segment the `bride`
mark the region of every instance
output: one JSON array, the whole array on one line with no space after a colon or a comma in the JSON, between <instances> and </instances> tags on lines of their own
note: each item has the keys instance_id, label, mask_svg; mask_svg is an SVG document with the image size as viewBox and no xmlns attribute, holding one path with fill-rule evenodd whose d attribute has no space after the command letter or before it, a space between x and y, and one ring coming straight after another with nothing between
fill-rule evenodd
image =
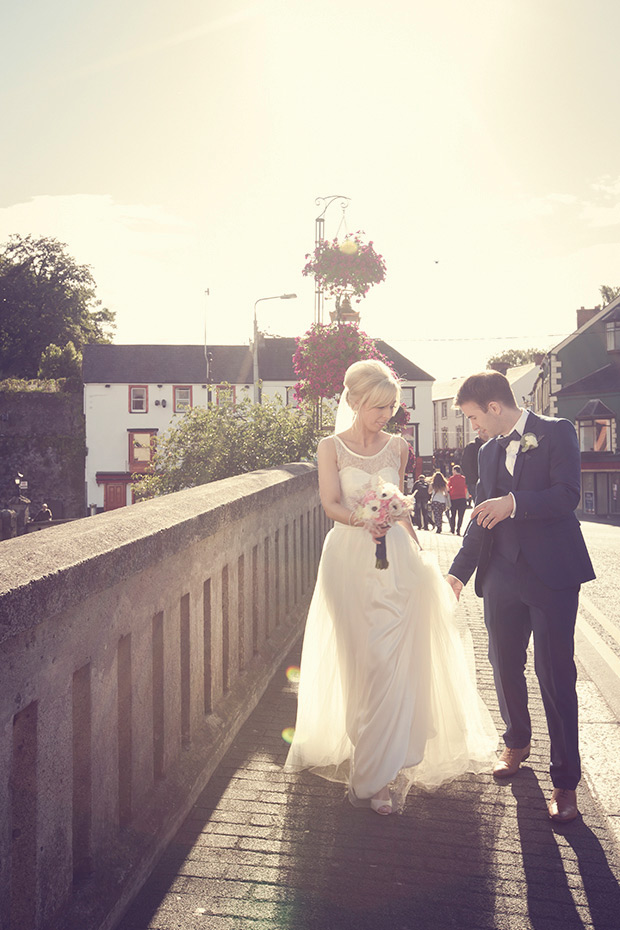
<instances>
[{"instance_id":1,"label":"bride","mask_svg":"<svg viewBox=\"0 0 620 930\"><path fill-rule=\"evenodd\" d=\"M296 730L284 769L291 771L309 769L326 778L347 783L349 799L354 806L367 806L383 816L402 809L408 791L413 782L430 789L467 771L479 772L495 761L497 735L489 713L477 694L471 646L464 642L454 618L455 600L434 559L421 550L408 516L386 531L388 569L375 568L375 544L382 530L371 532L356 524L355 505L375 475L402 488L409 447L403 438L383 431L399 403L400 385L390 370L378 360L356 361L346 372L341 407L347 402L354 419L350 428L322 440L318 448L319 487L322 506L335 525L326 537L306 626L302 654Z\"/></svg>"}]
</instances>

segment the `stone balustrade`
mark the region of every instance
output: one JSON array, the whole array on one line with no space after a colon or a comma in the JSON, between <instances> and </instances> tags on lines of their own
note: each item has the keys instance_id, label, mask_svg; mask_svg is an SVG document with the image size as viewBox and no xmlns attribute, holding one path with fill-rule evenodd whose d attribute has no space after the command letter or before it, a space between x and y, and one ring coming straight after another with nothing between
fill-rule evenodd
<instances>
[{"instance_id":1,"label":"stone balustrade","mask_svg":"<svg viewBox=\"0 0 620 930\"><path fill-rule=\"evenodd\" d=\"M189 810L301 630L328 522L319 504L315 467L296 463L279 469L250 473L0 543L0 929L9 930L111 930Z\"/></svg>"}]
</instances>

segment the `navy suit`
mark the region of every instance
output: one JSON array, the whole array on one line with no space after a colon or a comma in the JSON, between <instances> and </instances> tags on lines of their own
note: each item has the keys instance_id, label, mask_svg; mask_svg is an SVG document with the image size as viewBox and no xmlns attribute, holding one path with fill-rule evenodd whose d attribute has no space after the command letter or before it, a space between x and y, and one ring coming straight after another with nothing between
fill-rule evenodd
<instances>
[{"instance_id":1,"label":"navy suit","mask_svg":"<svg viewBox=\"0 0 620 930\"><path fill-rule=\"evenodd\" d=\"M504 448L493 438L480 449L476 503L512 492L516 502L516 513L488 530L471 521L449 572L465 584L476 570L475 592L484 598L485 621L489 635L489 652L502 716L506 725L504 740L510 748L523 748L530 742L531 732L524 672L530 635L534 634L535 666L543 699L551 743L551 776L555 788L575 788L580 776L577 723L576 672L574 662L574 632L580 584L596 577L574 512L580 498L580 456L575 429L569 420L548 418L529 413L524 432L536 436L537 447L518 453L513 477L506 469Z\"/></svg>"}]
</instances>

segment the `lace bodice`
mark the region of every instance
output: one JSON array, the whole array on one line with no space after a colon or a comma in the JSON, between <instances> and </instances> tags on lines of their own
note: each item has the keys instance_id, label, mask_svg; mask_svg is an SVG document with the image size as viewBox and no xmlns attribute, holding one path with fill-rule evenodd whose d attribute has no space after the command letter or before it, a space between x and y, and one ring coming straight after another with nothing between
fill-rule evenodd
<instances>
[{"instance_id":1,"label":"lace bodice","mask_svg":"<svg viewBox=\"0 0 620 930\"><path fill-rule=\"evenodd\" d=\"M335 436L335 443L341 490L341 503L346 507L354 509L361 492L368 484L371 476L378 475L385 480L397 485L399 481L400 457L400 446L399 437L394 434L380 451L374 455L370 456L359 455L351 451L339 437Z\"/></svg>"}]
</instances>

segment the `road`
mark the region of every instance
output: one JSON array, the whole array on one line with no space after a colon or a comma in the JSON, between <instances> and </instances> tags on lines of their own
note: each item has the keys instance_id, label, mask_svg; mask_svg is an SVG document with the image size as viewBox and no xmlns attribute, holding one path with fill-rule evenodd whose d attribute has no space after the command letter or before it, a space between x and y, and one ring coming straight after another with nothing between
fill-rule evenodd
<instances>
[{"instance_id":1,"label":"road","mask_svg":"<svg viewBox=\"0 0 620 930\"><path fill-rule=\"evenodd\" d=\"M597 576L595 580L582 586L576 636L577 658L601 692L606 701L614 711L616 720L620 721L620 526L583 522L581 526Z\"/></svg>"},{"instance_id":2,"label":"road","mask_svg":"<svg viewBox=\"0 0 620 930\"><path fill-rule=\"evenodd\" d=\"M597 576L595 580L582 586L575 641L578 672L577 686L580 712L580 747L584 778L593 794L597 797L606 813L617 840L620 845L620 794L618 790L618 761L620 757L620 527L583 521L581 525Z\"/></svg>"},{"instance_id":3,"label":"road","mask_svg":"<svg viewBox=\"0 0 620 930\"><path fill-rule=\"evenodd\" d=\"M582 528L597 575L596 580L583 586L581 590L578 623L578 657L593 672L597 671L602 677L598 683L609 701L616 709L620 720L620 625L620 527L584 522Z\"/></svg>"},{"instance_id":4,"label":"road","mask_svg":"<svg viewBox=\"0 0 620 930\"><path fill-rule=\"evenodd\" d=\"M582 586L576 633L576 653L578 669L578 691L580 710L580 746L584 778L592 792L599 800L608 816L610 824L620 844L620 799L617 788L617 771L620 754L620 571L620 527L583 522L582 528L597 575L597 579Z\"/></svg>"},{"instance_id":5,"label":"road","mask_svg":"<svg viewBox=\"0 0 620 930\"><path fill-rule=\"evenodd\" d=\"M620 844L620 800L617 788L617 771L620 750L620 527L594 523L582 522L582 529L597 575L595 580L582 586L576 632L576 654L578 669L578 691L580 710L580 746L584 779L602 805Z\"/></svg>"}]
</instances>

